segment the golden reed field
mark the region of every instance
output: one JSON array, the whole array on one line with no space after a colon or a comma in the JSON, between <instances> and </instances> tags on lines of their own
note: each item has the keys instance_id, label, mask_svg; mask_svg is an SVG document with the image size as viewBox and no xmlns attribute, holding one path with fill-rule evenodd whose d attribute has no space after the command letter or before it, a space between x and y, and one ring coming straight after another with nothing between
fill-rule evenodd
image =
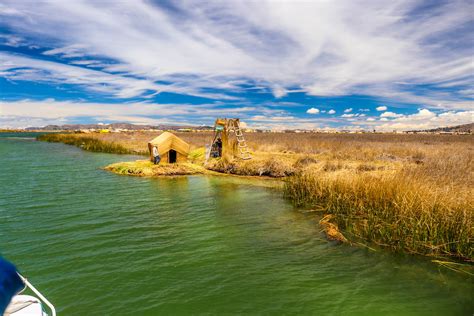
<instances>
[{"instance_id":1,"label":"golden reed field","mask_svg":"<svg viewBox=\"0 0 474 316\"><path fill-rule=\"evenodd\" d=\"M300 208L323 215L330 215L331 221L340 228L350 242L371 246L376 245L394 250L426 255L449 257L473 263L473 228L474 200L473 161L474 135L391 134L246 133L246 137L254 159L244 161L229 159L212 159L205 167L210 170L241 175L279 177L284 179L283 193ZM80 145L87 150L123 153L147 154L147 142L159 133L131 132L126 133L50 135L48 140ZM202 165L204 161L204 146L212 140L212 132L176 133L191 145L190 162Z\"/></svg>"}]
</instances>

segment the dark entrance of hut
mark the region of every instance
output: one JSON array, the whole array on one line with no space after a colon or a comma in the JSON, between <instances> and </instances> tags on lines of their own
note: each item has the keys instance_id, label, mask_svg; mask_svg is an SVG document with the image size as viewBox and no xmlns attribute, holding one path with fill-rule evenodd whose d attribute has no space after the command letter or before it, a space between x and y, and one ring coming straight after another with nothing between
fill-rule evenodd
<instances>
[{"instance_id":1,"label":"dark entrance of hut","mask_svg":"<svg viewBox=\"0 0 474 316\"><path fill-rule=\"evenodd\" d=\"M169 157L169 163L176 163L177 157L177 152L174 150L170 150L168 154L169 155L168 159Z\"/></svg>"}]
</instances>

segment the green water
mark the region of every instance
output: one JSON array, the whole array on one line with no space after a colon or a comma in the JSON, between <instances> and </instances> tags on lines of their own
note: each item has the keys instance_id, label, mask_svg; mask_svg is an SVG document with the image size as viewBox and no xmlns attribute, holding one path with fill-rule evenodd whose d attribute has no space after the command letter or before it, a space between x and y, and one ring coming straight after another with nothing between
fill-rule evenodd
<instances>
[{"instance_id":1,"label":"green water","mask_svg":"<svg viewBox=\"0 0 474 316\"><path fill-rule=\"evenodd\" d=\"M138 178L114 175L100 169L103 165L136 157L89 153L68 145L38 142L27 138L11 138L1 135L0 143L0 254L11 260L56 306L60 315L121 315L242 314L289 315L300 314L323 315L471 315L474 311L472 278L440 268L426 259L331 244L322 239L314 217L301 214L282 198L279 192L228 177L208 177L200 176L158 179Z\"/></svg>"}]
</instances>

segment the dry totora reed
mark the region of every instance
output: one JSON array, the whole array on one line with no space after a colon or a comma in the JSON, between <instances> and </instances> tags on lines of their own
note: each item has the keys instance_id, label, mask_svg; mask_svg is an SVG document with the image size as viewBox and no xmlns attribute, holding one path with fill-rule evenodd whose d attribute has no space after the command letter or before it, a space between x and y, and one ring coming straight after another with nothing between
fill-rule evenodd
<instances>
[{"instance_id":1,"label":"dry totora reed","mask_svg":"<svg viewBox=\"0 0 474 316\"><path fill-rule=\"evenodd\" d=\"M337 174L318 171L301 173L287 179L284 189L285 195L293 200L298 205L309 205L317 207L326 213L334 215L337 223L348 234L394 250L402 250L418 254L447 256L469 261L473 261L473 202L470 190L459 191L454 187L435 187L426 182L408 176L402 172L394 172L390 174L351 174L345 171Z\"/></svg>"},{"instance_id":2,"label":"dry totora reed","mask_svg":"<svg viewBox=\"0 0 474 316\"><path fill-rule=\"evenodd\" d=\"M111 153L122 154L132 154L137 153L130 150L119 144L111 142L106 142L96 138L92 137L83 136L79 134L44 134L37 137L37 139L41 141L54 142L59 142L64 143L70 145L74 145L88 151L97 152Z\"/></svg>"}]
</instances>

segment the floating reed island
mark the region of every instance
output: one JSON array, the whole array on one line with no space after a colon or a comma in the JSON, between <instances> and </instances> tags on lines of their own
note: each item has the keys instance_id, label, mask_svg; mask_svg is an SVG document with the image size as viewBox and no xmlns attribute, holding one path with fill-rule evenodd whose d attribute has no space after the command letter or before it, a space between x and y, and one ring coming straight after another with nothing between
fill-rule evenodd
<instances>
[{"instance_id":1,"label":"floating reed island","mask_svg":"<svg viewBox=\"0 0 474 316\"><path fill-rule=\"evenodd\" d=\"M196 175L197 174L209 174L210 172L203 167L192 163L187 163L165 164L156 165L148 160L138 160L136 161L115 163L107 166L103 169L122 175L141 176L149 177L160 176Z\"/></svg>"},{"instance_id":2,"label":"floating reed island","mask_svg":"<svg viewBox=\"0 0 474 316\"><path fill-rule=\"evenodd\" d=\"M189 132L176 134L190 145L187 163L155 165L146 160L114 164L105 168L119 174L146 176L219 173L248 176L280 178L284 183L283 192L296 206L313 212L323 219L322 226L341 229L340 241L363 243L370 246L375 245L393 250L432 256L447 257L473 263L474 168L473 159L474 135L419 135L381 134L247 133L245 137L253 159L245 160L223 157L210 159L206 162L204 145L209 143L213 136L210 132ZM57 141L78 146L86 150L128 154L148 155L147 145L149 140L157 136L156 132L127 132L129 133L53 134L40 136L40 140Z\"/></svg>"}]
</instances>

